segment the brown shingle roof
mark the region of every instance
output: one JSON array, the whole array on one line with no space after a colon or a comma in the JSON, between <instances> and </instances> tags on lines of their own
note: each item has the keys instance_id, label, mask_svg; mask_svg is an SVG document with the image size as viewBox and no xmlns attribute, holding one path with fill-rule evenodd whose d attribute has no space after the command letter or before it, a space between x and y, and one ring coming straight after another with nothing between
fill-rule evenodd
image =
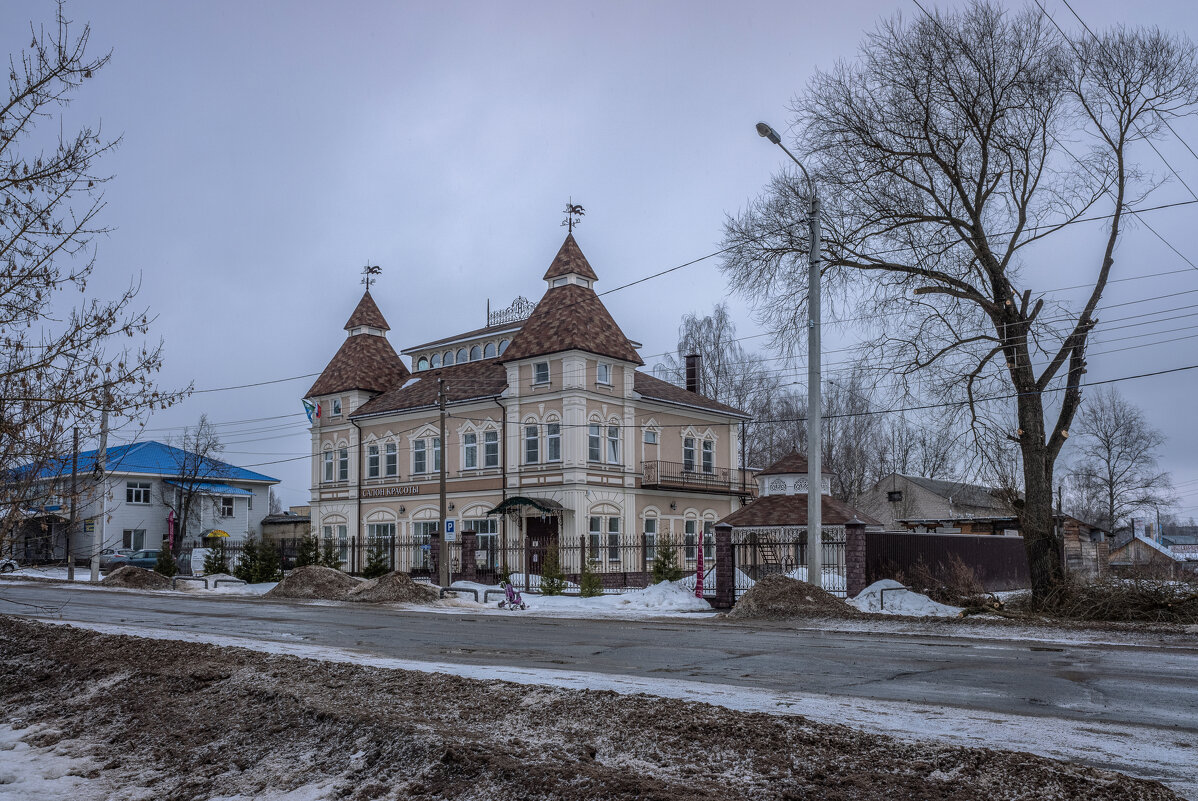
<instances>
[{"instance_id":1,"label":"brown shingle roof","mask_svg":"<svg viewBox=\"0 0 1198 801\"><path fill-rule=\"evenodd\" d=\"M808 470L808 460L795 449L790 454L775 462L756 475L794 474L805 474ZM826 469L821 469L821 474L831 475Z\"/></svg>"},{"instance_id":2,"label":"brown shingle roof","mask_svg":"<svg viewBox=\"0 0 1198 801\"><path fill-rule=\"evenodd\" d=\"M403 383L411 374L387 339L378 335L358 334L347 338L305 397L313 397L356 389L361 389L373 392L383 392Z\"/></svg>"},{"instance_id":3,"label":"brown shingle roof","mask_svg":"<svg viewBox=\"0 0 1198 801\"><path fill-rule=\"evenodd\" d=\"M807 526L807 510L808 498L807 494L779 495L762 496L724 518L718 523L741 527L766 526ZM821 497L822 521L824 525L843 525L854 517L869 525L882 525L879 521L837 499L825 495Z\"/></svg>"},{"instance_id":4,"label":"brown shingle roof","mask_svg":"<svg viewBox=\"0 0 1198 801\"><path fill-rule=\"evenodd\" d=\"M381 329L385 331L390 330L386 321L371 295L367 289L345 326L345 331L356 327L367 326Z\"/></svg>"},{"instance_id":5,"label":"brown shingle roof","mask_svg":"<svg viewBox=\"0 0 1198 801\"><path fill-rule=\"evenodd\" d=\"M592 280L599 280L583 254L571 232L566 238L543 278L547 280L573 273Z\"/></svg>"},{"instance_id":6,"label":"brown shingle roof","mask_svg":"<svg viewBox=\"0 0 1198 801\"><path fill-rule=\"evenodd\" d=\"M506 362L575 349L640 364L644 364L633 346L614 321L593 289L572 284L549 288L532 314L526 321L501 358Z\"/></svg>"},{"instance_id":7,"label":"brown shingle roof","mask_svg":"<svg viewBox=\"0 0 1198 801\"><path fill-rule=\"evenodd\" d=\"M749 417L746 413L727 405L690 391L645 373L637 372L634 376L634 391L647 398L668 403L681 404L744 417Z\"/></svg>"},{"instance_id":8,"label":"brown shingle roof","mask_svg":"<svg viewBox=\"0 0 1198 801\"><path fill-rule=\"evenodd\" d=\"M446 399L448 403L479 398L497 397L507 387L507 371L495 359L476 361L447 367L419 371L412 380L395 387L362 405L351 417L435 406L438 402L438 378L445 378Z\"/></svg>"}]
</instances>

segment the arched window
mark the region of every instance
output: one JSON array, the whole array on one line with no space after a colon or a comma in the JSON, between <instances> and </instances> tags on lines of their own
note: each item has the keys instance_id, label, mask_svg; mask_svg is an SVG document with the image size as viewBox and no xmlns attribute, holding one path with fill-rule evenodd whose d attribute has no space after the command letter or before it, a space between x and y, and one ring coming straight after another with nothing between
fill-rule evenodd
<instances>
[{"instance_id":1,"label":"arched window","mask_svg":"<svg viewBox=\"0 0 1198 801\"><path fill-rule=\"evenodd\" d=\"M457 360L458 364L467 362L467 352L465 348L457 350Z\"/></svg>"},{"instance_id":2,"label":"arched window","mask_svg":"<svg viewBox=\"0 0 1198 801\"><path fill-rule=\"evenodd\" d=\"M445 351L443 358L443 364L446 366L450 366L454 364L455 360L453 351Z\"/></svg>"},{"instance_id":3,"label":"arched window","mask_svg":"<svg viewBox=\"0 0 1198 801\"><path fill-rule=\"evenodd\" d=\"M417 370L427 370L429 367L429 361L427 357L421 356L417 364Z\"/></svg>"},{"instance_id":4,"label":"arched window","mask_svg":"<svg viewBox=\"0 0 1198 801\"><path fill-rule=\"evenodd\" d=\"M474 361L481 358L481 350L479 346L475 344L470 350L470 361Z\"/></svg>"},{"instance_id":5,"label":"arched window","mask_svg":"<svg viewBox=\"0 0 1198 801\"><path fill-rule=\"evenodd\" d=\"M499 353L502 354L505 352L509 344L509 340L504 339L499 342Z\"/></svg>"},{"instance_id":6,"label":"arched window","mask_svg":"<svg viewBox=\"0 0 1198 801\"><path fill-rule=\"evenodd\" d=\"M484 357L489 359L490 358L494 358L496 354L496 349L494 343L486 343L484 350Z\"/></svg>"},{"instance_id":7,"label":"arched window","mask_svg":"<svg viewBox=\"0 0 1198 801\"><path fill-rule=\"evenodd\" d=\"M439 354L433 354L431 358L431 368L437 368L441 366L441 358Z\"/></svg>"}]
</instances>

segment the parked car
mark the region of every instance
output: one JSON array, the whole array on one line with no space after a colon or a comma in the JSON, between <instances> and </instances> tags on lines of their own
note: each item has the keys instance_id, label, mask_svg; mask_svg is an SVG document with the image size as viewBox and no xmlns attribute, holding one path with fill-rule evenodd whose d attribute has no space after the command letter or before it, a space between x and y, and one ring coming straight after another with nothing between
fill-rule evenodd
<instances>
[{"instance_id":1,"label":"parked car","mask_svg":"<svg viewBox=\"0 0 1198 801\"><path fill-rule=\"evenodd\" d=\"M134 553L134 549L130 548L106 548L99 553L99 569L105 572L118 567L126 563L129 556Z\"/></svg>"},{"instance_id":2,"label":"parked car","mask_svg":"<svg viewBox=\"0 0 1198 801\"><path fill-rule=\"evenodd\" d=\"M115 563L116 567L126 564L152 570L157 565L160 549L146 549L144 550L135 551L126 557L124 562Z\"/></svg>"},{"instance_id":3,"label":"parked car","mask_svg":"<svg viewBox=\"0 0 1198 801\"><path fill-rule=\"evenodd\" d=\"M0 558L0 573L10 573L20 568L16 560L9 558Z\"/></svg>"}]
</instances>

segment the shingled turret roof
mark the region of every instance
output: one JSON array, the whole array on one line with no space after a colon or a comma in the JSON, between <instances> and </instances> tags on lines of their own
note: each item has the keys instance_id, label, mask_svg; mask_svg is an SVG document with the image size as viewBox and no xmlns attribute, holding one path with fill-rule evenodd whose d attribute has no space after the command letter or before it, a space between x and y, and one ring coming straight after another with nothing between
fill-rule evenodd
<instances>
[{"instance_id":1,"label":"shingled turret roof","mask_svg":"<svg viewBox=\"0 0 1198 801\"><path fill-rule=\"evenodd\" d=\"M598 279L581 250L571 232L566 238L543 278L548 281L554 278L570 274L575 274L593 281Z\"/></svg>"},{"instance_id":2,"label":"shingled turret roof","mask_svg":"<svg viewBox=\"0 0 1198 801\"><path fill-rule=\"evenodd\" d=\"M353 329L365 327L388 331L389 327L368 290L355 309L345 327L350 334L305 396L309 398L357 389L380 393L401 385L410 376L410 372L385 336L366 332L352 333Z\"/></svg>"},{"instance_id":3,"label":"shingled turret roof","mask_svg":"<svg viewBox=\"0 0 1198 801\"><path fill-rule=\"evenodd\" d=\"M580 350L642 365L644 361L613 319L593 289L575 284L549 288L534 311L501 357L504 362L571 350Z\"/></svg>"},{"instance_id":4,"label":"shingled turret roof","mask_svg":"<svg viewBox=\"0 0 1198 801\"><path fill-rule=\"evenodd\" d=\"M350 330L356 327L372 327L386 331L390 330L386 321L371 295L367 289L345 326L345 330Z\"/></svg>"},{"instance_id":5,"label":"shingled turret roof","mask_svg":"<svg viewBox=\"0 0 1198 801\"><path fill-rule=\"evenodd\" d=\"M783 457L758 473L758 476L784 474L805 474L808 470L808 460L796 450L792 450L790 454ZM821 464L821 474L830 475L829 470L823 469Z\"/></svg>"}]
</instances>

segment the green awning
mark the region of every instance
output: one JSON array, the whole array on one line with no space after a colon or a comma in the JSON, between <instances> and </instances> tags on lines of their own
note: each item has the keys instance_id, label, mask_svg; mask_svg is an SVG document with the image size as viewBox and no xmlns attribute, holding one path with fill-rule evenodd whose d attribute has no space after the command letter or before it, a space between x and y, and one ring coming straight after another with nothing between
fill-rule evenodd
<instances>
[{"instance_id":1,"label":"green awning","mask_svg":"<svg viewBox=\"0 0 1198 801\"><path fill-rule=\"evenodd\" d=\"M487 516L506 513L517 513L528 507L534 509L543 514L559 515L566 510L560 503L552 499L540 498L534 498L523 496L514 496L508 498L494 508L487 512Z\"/></svg>"}]
</instances>

